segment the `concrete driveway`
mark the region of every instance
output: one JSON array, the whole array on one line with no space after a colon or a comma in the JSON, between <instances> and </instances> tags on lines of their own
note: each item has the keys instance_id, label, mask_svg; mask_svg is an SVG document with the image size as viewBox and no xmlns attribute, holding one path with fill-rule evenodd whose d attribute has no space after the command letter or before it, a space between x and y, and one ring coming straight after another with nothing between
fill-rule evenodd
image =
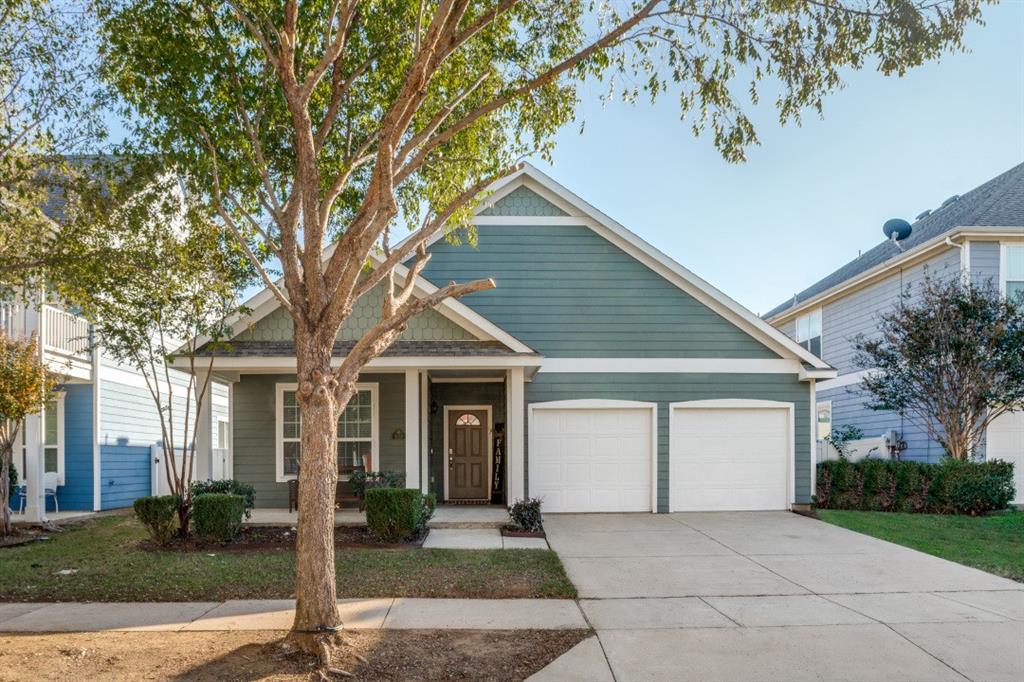
<instances>
[{"instance_id":1,"label":"concrete driveway","mask_svg":"<svg viewBox=\"0 0 1024 682\"><path fill-rule=\"evenodd\" d=\"M563 680L572 679L571 669L584 670L586 679L645 680L880 680L1024 680L1024 585L792 513L753 513L552 515L546 518L549 544L557 551L580 594L580 606L599 637L567 654L566 665L554 669Z\"/></svg>"}]
</instances>

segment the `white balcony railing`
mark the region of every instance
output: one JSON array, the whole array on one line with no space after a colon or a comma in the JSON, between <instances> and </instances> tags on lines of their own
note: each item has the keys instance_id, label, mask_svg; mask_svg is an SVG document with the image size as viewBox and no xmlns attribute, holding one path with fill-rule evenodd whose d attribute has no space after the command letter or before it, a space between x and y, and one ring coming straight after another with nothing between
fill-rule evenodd
<instances>
[{"instance_id":1,"label":"white balcony railing","mask_svg":"<svg viewBox=\"0 0 1024 682\"><path fill-rule=\"evenodd\" d=\"M45 304L42 308L44 334L43 335L43 349L61 354L88 360L90 351L90 333L88 321L61 308Z\"/></svg>"},{"instance_id":2,"label":"white balcony railing","mask_svg":"<svg viewBox=\"0 0 1024 682\"><path fill-rule=\"evenodd\" d=\"M0 331L11 337L13 337L17 328L17 320L18 308L16 303L12 301L0 301Z\"/></svg>"}]
</instances>

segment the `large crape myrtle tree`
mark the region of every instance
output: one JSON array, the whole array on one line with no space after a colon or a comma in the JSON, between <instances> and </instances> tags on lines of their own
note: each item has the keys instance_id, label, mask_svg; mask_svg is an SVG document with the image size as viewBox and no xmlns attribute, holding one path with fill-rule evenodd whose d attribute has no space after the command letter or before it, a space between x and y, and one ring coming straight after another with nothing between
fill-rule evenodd
<instances>
[{"instance_id":1,"label":"large crape myrtle tree","mask_svg":"<svg viewBox=\"0 0 1024 682\"><path fill-rule=\"evenodd\" d=\"M841 71L868 65L893 75L960 46L965 24L978 18L978 1L865 0L748 2L739 0L671 0L590 2L577 0L352 0L191 2L170 0L120 0L103 8L102 50L105 79L127 104L136 151L156 152L180 170L193 193L206 197L210 213L244 246L264 281L293 319L302 429L294 640L323 655L323 637L302 635L336 628L332 500L336 477L336 424L363 367L396 340L412 316L443 301L495 286L491 280L451 283L425 298L414 297L412 283L430 258L423 245L435 233L465 225L482 190L528 155L551 153L554 132L574 118L578 84L586 78L605 78L609 96L635 97L672 93L694 132L708 131L726 160L739 161L757 136L742 107L757 99L758 83L767 82L782 121L797 120L802 110L820 111L823 97L841 85ZM385 291L379 320L342 359L332 364L333 340L359 297L380 284ZM409 262L410 277L396 277L395 266ZM272 277L270 263L281 270L279 283Z\"/></svg>"}]
</instances>

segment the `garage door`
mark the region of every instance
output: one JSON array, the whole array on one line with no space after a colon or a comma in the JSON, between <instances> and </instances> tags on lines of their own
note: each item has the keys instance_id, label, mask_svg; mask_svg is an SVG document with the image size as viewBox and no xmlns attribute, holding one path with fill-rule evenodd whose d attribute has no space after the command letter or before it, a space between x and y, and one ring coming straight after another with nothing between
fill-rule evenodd
<instances>
[{"instance_id":1,"label":"garage door","mask_svg":"<svg viewBox=\"0 0 1024 682\"><path fill-rule=\"evenodd\" d=\"M652 409L644 407L569 408L534 405L531 409L529 464L529 495L544 499L543 509L549 512L612 512L651 511L652 443Z\"/></svg>"},{"instance_id":2,"label":"garage door","mask_svg":"<svg viewBox=\"0 0 1024 682\"><path fill-rule=\"evenodd\" d=\"M1014 463L1014 479L1016 491L1015 503L1024 505L1024 412L1002 414L990 424L987 432L986 459L999 459Z\"/></svg>"},{"instance_id":3,"label":"garage door","mask_svg":"<svg viewBox=\"0 0 1024 682\"><path fill-rule=\"evenodd\" d=\"M784 407L673 407L670 431L670 507L672 511L778 510L788 508L788 482L790 475L790 410Z\"/></svg>"}]
</instances>

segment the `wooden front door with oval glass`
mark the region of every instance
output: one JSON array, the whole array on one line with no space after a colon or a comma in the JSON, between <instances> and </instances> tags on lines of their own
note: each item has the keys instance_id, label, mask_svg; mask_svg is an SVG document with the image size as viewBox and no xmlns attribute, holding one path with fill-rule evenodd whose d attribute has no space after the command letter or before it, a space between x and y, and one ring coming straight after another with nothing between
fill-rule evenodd
<instances>
[{"instance_id":1,"label":"wooden front door with oval glass","mask_svg":"<svg viewBox=\"0 0 1024 682\"><path fill-rule=\"evenodd\" d=\"M490 469L489 454L488 414L487 410L454 408L447 412L448 424L448 485L447 498L453 500L482 500L489 499L489 473Z\"/></svg>"}]
</instances>

